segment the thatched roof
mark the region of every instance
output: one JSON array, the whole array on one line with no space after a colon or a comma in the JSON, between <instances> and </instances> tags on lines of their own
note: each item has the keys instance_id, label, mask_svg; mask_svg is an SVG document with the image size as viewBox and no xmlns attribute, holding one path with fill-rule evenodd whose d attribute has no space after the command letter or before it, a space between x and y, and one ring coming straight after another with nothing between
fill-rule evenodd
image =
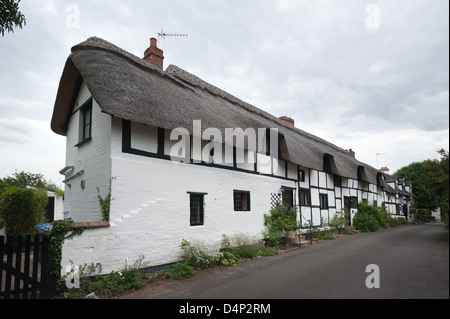
<instances>
[{"instance_id":1,"label":"thatched roof","mask_svg":"<svg viewBox=\"0 0 450 319\"><path fill-rule=\"evenodd\" d=\"M301 166L323 171L324 156L332 159L332 172L341 176L358 179L358 175L367 181L376 184L378 170L358 161L346 151L320 138L287 124L278 118L227 93L172 64L164 71L100 38L93 37L71 48L72 52L68 58L62 75L56 99L51 125L52 130L58 134L65 135L73 104L82 79L103 112L116 117L151 126L169 129L183 127L191 131L193 120L201 120L202 128L217 128L223 132L225 128L254 128L257 133L257 128L277 128L281 136L283 158ZM358 167L363 167L362 175Z\"/></svg>"}]
</instances>

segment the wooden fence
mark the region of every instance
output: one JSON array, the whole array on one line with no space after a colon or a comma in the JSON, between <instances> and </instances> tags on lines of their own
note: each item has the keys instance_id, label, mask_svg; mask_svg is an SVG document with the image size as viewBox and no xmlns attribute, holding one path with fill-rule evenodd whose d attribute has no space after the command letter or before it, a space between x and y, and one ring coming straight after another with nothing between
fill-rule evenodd
<instances>
[{"instance_id":1,"label":"wooden fence","mask_svg":"<svg viewBox=\"0 0 450 319\"><path fill-rule=\"evenodd\" d=\"M0 236L0 299L39 299L51 298L54 291L55 283L55 277L52 272L52 266L53 264L50 251L50 238L44 235L29 236L19 236L15 237L9 236Z\"/></svg>"}]
</instances>

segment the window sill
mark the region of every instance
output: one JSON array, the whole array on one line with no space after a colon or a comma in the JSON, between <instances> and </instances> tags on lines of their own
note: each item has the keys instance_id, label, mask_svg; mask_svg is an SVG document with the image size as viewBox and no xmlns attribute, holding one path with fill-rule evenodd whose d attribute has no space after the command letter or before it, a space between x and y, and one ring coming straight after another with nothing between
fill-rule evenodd
<instances>
[{"instance_id":1,"label":"window sill","mask_svg":"<svg viewBox=\"0 0 450 319\"><path fill-rule=\"evenodd\" d=\"M87 138L79 142L78 144L74 145L74 147L79 147L91 141L92 139L92 137L88 137L90 138Z\"/></svg>"},{"instance_id":2,"label":"window sill","mask_svg":"<svg viewBox=\"0 0 450 319\"><path fill-rule=\"evenodd\" d=\"M109 221L97 221L93 222L75 222L71 224L70 228L73 229L90 228L88 229L99 228L106 228L110 227L110 225Z\"/></svg>"}]
</instances>

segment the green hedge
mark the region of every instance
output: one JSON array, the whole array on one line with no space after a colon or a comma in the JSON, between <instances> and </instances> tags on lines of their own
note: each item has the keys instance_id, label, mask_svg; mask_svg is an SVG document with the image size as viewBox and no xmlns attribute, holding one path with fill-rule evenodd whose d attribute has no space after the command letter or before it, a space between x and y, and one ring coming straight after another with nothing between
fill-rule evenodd
<instances>
[{"instance_id":1,"label":"green hedge","mask_svg":"<svg viewBox=\"0 0 450 319\"><path fill-rule=\"evenodd\" d=\"M5 228L7 235L32 235L35 233L34 226L43 223L45 220L45 209L48 204L47 192L43 190L37 189L21 188L12 186L0 194L0 228Z\"/></svg>"}]
</instances>

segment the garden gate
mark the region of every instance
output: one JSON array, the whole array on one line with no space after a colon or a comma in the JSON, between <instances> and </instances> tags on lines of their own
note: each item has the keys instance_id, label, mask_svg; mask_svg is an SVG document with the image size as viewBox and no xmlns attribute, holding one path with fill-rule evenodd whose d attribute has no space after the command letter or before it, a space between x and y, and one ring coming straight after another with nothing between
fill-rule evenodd
<instances>
[{"instance_id":1,"label":"garden gate","mask_svg":"<svg viewBox=\"0 0 450 319\"><path fill-rule=\"evenodd\" d=\"M55 277L52 273L52 262L50 250L50 237L45 235L38 235L32 236L28 235L24 237L19 235L15 237L11 236L0 236L0 299L8 299L12 298L17 299L39 298L43 299L52 297L55 285Z\"/></svg>"}]
</instances>

